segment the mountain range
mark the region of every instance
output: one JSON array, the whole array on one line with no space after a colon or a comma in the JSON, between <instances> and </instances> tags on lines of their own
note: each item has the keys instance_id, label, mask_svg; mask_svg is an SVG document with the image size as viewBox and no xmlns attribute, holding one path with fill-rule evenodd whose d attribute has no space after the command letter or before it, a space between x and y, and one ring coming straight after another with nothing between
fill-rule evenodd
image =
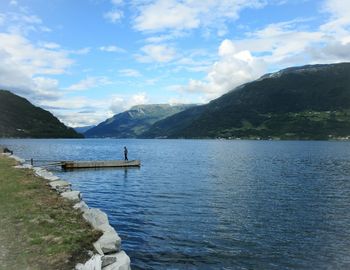
<instances>
[{"instance_id":1,"label":"mountain range","mask_svg":"<svg viewBox=\"0 0 350 270\"><path fill-rule=\"evenodd\" d=\"M285 69L275 73L264 75L259 79L236 88L205 105L190 108L155 123L150 129L143 133L140 137L151 138L157 137L168 138L241 138L256 139L260 138L267 139L327 139L349 137L350 133L350 63L338 63L340 64L316 65L310 65Z\"/></svg>"},{"instance_id":2,"label":"mountain range","mask_svg":"<svg viewBox=\"0 0 350 270\"><path fill-rule=\"evenodd\" d=\"M160 120L168 117L184 110L194 106L195 105L180 105L158 104L152 104L148 105L138 105L131 108L131 109L121 113L117 114L94 127L84 132L85 137L103 137L126 138L135 138L140 136L145 132L155 123Z\"/></svg>"},{"instance_id":3,"label":"mountain range","mask_svg":"<svg viewBox=\"0 0 350 270\"><path fill-rule=\"evenodd\" d=\"M29 138L80 138L84 136L67 127L49 112L32 104L26 99L16 95L9 91L4 90L0 90L0 137Z\"/></svg>"},{"instance_id":4,"label":"mountain range","mask_svg":"<svg viewBox=\"0 0 350 270\"><path fill-rule=\"evenodd\" d=\"M311 65L289 68L273 73L267 74L256 80L242 85L205 105L180 105L158 104L134 106L129 110L115 115L96 126L91 127L76 128L80 132L84 132L85 137L144 138L208 138L279 139L314 139L323 140L345 138L350 139L350 62L324 65ZM37 138L78 138L83 136L72 129L66 126L49 112L35 106L25 99L5 90L0 90L0 137Z\"/></svg>"}]
</instances>

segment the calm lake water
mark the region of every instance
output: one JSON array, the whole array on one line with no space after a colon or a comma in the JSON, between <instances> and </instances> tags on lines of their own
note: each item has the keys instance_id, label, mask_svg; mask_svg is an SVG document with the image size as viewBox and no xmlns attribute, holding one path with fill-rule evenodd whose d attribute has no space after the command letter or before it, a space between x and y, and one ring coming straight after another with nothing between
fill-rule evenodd
<instances>
[{"instance_id":1,"label":"calm lake water","mask_svg":"<svg viewBox=\"0 0 350 270\"><path fill-rule=\"evenodd\" d=\"M176 140L127 140L107 139L57 140L1 140L0 144L5 144L18 155L25 158L57 160L92 160L123 159L123 146L129 148L129 159L140 159L143 166L139 169L111 169L64 171L54 170L57 175L72 182L74 188L80 190L89 206L101 208L109 215L110 221L122 238L123 248L131 258L133 269L350 269L350 142L260 141Z\"/></svg>"}]
</instances>

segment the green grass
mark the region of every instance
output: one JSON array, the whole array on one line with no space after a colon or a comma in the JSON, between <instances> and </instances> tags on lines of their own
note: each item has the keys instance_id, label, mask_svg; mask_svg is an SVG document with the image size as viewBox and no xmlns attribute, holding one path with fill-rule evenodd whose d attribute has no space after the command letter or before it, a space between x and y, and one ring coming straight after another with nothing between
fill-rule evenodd
<instances>
[{"instance_id":1,"label":"green grass","mask_svg":"<svg viewBox=\"0 0 350 270\"><path fill-rule=\"evenodd\" d=\"M10 159L0 156L0 269L72 269L79 262L83 262L88 258L87 250L93 250L92 243L98 239L101 233L92 229L83 219L80 212L73 209L72 204L59 196L46 185L46 181L40 178L34 176L32 170L20 170L12 167L16 163Z\"/></svg>"}]
</instances>

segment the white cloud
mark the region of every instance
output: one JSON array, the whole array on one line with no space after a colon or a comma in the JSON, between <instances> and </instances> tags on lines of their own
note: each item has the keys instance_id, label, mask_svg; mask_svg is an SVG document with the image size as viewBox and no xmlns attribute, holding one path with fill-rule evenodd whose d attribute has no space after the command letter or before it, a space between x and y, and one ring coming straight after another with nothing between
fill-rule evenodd
<instances>
[{"instance_id":1,"label":"white cloud","mask_svg":"<svg viewBox=\"0 0 350 270\"><path fill-rule=\"evenodd\" d=\"M68 125L74 127L97 124L118 113L120 113L131 108L132 106L150 103L146 93L141 92L133 95L114 95L104 99L90 99L83 96L75 97L68 99L62 99L51 101L46 101L42 106L43 108L51 110L59 119Z\"/></svg>"},{"instance_id":2,"label":"white cloud","mask_svg":"<svg viewBox=\"0 0 350 270\"><path fill-rule=\"evenodd\" d=\"M142 76L140 72L138 70L132 69L122 69L118 71L121 76L130 77L138 77Z\"/></svg>"},{"instance_id":3,"label":"white cloud","mask_svg":"<svg viewBox=\"0 0 350 270\"><path fill-rule=\"evenodd\" d=\"M125 50L121 48L114 45L109 45L107 46L102 46L99 48L101 51L108 52L125 52Z\"/></svg>"},{"instance_id":4,"label":"white cloud","mask_svg":"<svg viewBox=\"0 0 350 270\"><path fill-rule=\"evenodd\" d=\"M123 15L123 12L120 10L113 10L111 11L110 11L104 14L104 18L113 23L117 23L118 22L122 19Z\"/></svg>"},{"instance_id":5,"label":"white cloud","mask_svg":"<svg viewBox=\"0 0 350 270\"><path fill-rule=\"evenodd\" d=\"M60 45L56 43L52 42L42 42L44 43L40 43L38 44L44 48L49 49L59 49L60 47Z\"/></svg>"},{"instance_id":6,"label":"white cloud","mask_svg":"<svg viewBox=\"0 0 350 270\"><path fill-rule=\"evenodd\" d=\"M155 45L151 44L152 45L147 45L141 48L141 51L144 53L141 55L136 55L136 59L140 62L147 63L151 62L155 62L164 63L172 61L176 56L176 51L174 48L167 46L169 45L159 44Z\"/></svg>"},{"instance_id":7,"label":"white cloud","mask_svg":"<svg viewBox=\"0 0 350 270\"><path fill-rule=\"evenodd\" d=\"M271 24L262 29L247 34L247 38L234 41L239 51L240 50L249 50L255 54L264 55L259 58L273 65L279 64L279 63L284 65L287 58L291 59L313 44L320 43L324 37L324 33L317 31L301 31L296 28L294 20L293 22L288 22L273 24ZM290 65L297 64L291 62Z\"/></svg>"},{"instance_id":8,"label":"white cloud","mask_svg":"<svg viewBox=\"0 0 350 270\"><path fill-rule=\"evenodd\" d=\"M145 92L141 92L130 96L114 96L112 99L111 105L110 106L110 110L115 114L125 111L136 105L140 105L149 103L149 98L148 98L146 93Z\"/></svg>"},{"instance_id":9,"label":"white cloud","mask_svg":"<svg viewBox=\"0 0 350 270\"><path fill-rule=\"evenodd\" d=\"M218 52L219 60L214 63L210 69L205 79L203 81L191 79L187 86L177 88L180 90L195 93L205 93L205 100L208 101L219 96L228 91L231 90L240 85L255 79L263 75L266 70L265 62L252 56L250 52L246 50L238 50L234 43L229 40L224 40L219 47Z\"/></svg>"},{"instance_id":10,"label":"white cloud","mask_svg":"<svg viewBox=\"0 0 350 270\"><path fill-rule=\"evenodd\" d=\"M175 89L192 93L202 94L206 102L230 90L243 83L256 79L267 71L267 67L272 71L287 67L296 65L322 63L332 63L337 62L350 61L350 16L350 6L346 1L338 0L328 0L324 2L324 7L323 11L330 15L328 19L325 23L320 25L319 29L311 30L307 27L308 19L298 19L290 21L271 24L252 32L246 33L246 38L234 40L224 40L221 44L218 51L218 60L211 66L205 79L201 80L197 80L191 79L186 86L175 86Z\"/></svg>"},{"instance_id":11,"label":"white cloud","mask_svg":"<svg viewBox=\"0 0 350 270\"><path fill-rule=\"evenodd\" d=\"M73 50L69 51L70 54L83 55L84 55L88 54L91 50L91 48L87 47L83 48L77 50Z\"/></svg>"},{"instance_id":12,"label":"white cloud","mask_svg":"<svg viewBox=\"0 0 350 270\"><path fill-rule=\"evenodd\" d=\"M111 82L108 78L101 76L103 77L88 77L66 88L66 90L71 91L76 91L85 90L102 86L110 84Z\"/></svg>"},{"instance_id":13,"label":"white cloud","mask_svg":"<svg viewBox=\"0 0 350 270\"><path fill-rule=\"evenodd\" d=\"M222 35L226 20L236 20L239 16L239 11L245 8L260 8L266 1L254 0L236 0L238 1L226 0L217 1L207 0L198 1L188 0L179 1L173 0L157 0L155 1L147 1L142 5L138 5L139 13L135 19L134 26L136 30L143 31L159 32L168 30L173 31L180 31L194 29L202 27L209 28L213 27L219 29L219 31Z\"/></svg>"},{"instance_id":14,"label":"white cloud","mask_svg":"<svg viewBox=\"0 0 350 270\"><path fill-rule=\"evenodd\" d=\"M175 37L172 35L161 35L157 36L153 36L145 39L146 42L149 43L162 43L169 40L173 39Z\"/></svg>"},{"instance_id":15,"label":"white cloud","mask_svg":"<svg viewBox=\"0 0 350 270\"><path fill-rule=\"evenodd\" d=\"M105 99L92 99L82 96L73 97L49 101L45 101L39 104L44 108L51 111L63 122L67 125L73 127L83 126L96 124L103 121L107 118L112 116L112 112L106 109L106 104L110 104L110 101Z\"/></svg>"},{"instance_id":16,"label":"white cloud","mask_svg":"<svg viewBox=\"0 0 350 270\"><path fill-rule=\"evenodd\" d=\"M51 29L44 25L41 19L37 16L32 14L28 14L25 9L20 12L9 12L0 14L0 24L4 26L7 31L8 32L20 35L27 35L31 32L50 32Z\"/></svg>"},{"instance_id":17,"label":"white cloud","mask_svg":"<svg viewBox=\"0 0 350 270\"><path fill-rule=\"evenodd\" d=\"M58 89L58 81L46 76L63 74L73 64L73 60L69 58L68 52L58 49L49 49L44 47L40 47L33 44L23 36L16 34L4 33L0 33L0 55L2 62L0 70L0 88L12 90L19 94L25 95L35 100L59 97L60 93Z\"/></svg>"},{"instance_id":18,"label":"white cloud","mask_svg":"<svg viewBox=\"0 0 350 270\"><path fill-rule=\"evenodd\" d=\"M124 16L124 14L122 10L119 7L124 4L124 1L122 0L112 0L110 1L113 6L113 8L111 11L104 13L104 18L110 22L112 23L116 23L120 21Z\"/></svg>"},{"instance_id":19,"label":"white cloud","mask_svg":"<svg viewBox=\"0 0 350 270\"><path fill-rule=\"evenodd\" d=\"M12 6L17 6L18 4L19 3L15 0L11 0L9 4Z\"/></svg>"}]
</instances>

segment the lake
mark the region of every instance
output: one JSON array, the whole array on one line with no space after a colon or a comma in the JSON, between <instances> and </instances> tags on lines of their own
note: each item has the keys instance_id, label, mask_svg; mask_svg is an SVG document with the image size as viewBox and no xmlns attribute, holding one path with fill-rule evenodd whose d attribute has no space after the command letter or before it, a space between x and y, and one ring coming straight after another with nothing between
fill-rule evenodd
<instances>
[{"instance_id":1,"label":"lake","mask_svg":"<svg viewBox=\"0 0 350 270\"><path fill-rule=\"evenodd\" d=\"M87 169L64 172L57 168L54 173L72 183L74 189L80 190L89 206L101 208L108 214L111 225L115 227L122 239L123 248L131 258L133 269L350 269L350 142L295 141L185 140L87 139L78 140L60 139L1 139L0 144L6 145L20 157L51 160L94 160L123 159L123 147L127 145L130 159L141 159L142 165L140 169Z\"/></svg>"}]
</instances>

